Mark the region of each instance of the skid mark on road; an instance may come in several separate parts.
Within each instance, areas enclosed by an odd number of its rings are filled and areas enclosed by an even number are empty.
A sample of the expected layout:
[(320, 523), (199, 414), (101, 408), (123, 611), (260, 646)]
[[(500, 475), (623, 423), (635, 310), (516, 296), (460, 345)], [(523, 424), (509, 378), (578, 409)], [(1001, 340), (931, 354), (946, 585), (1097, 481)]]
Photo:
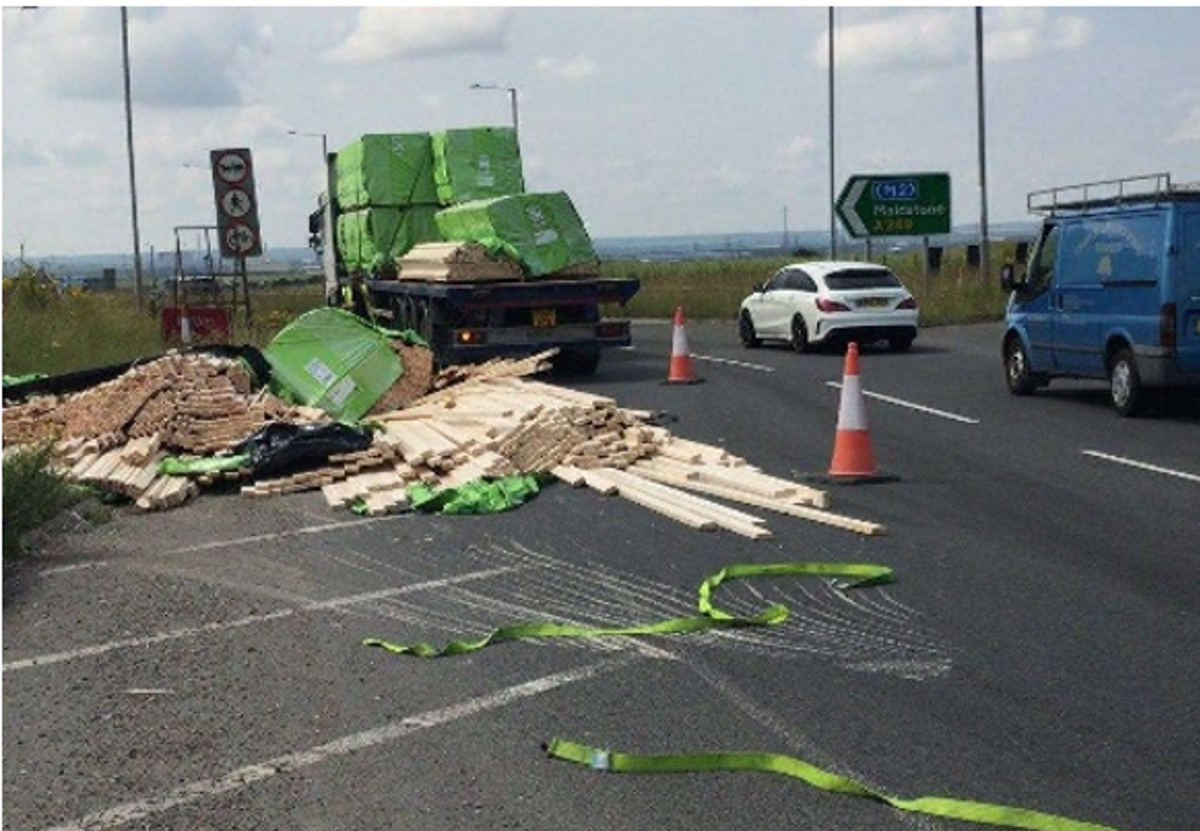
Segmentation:
[[(269, 612), (13, 660), (2, 665), (5, 673), (88, 658), (118, 650), (151, 646), (189, 638), (212, 637), (305, 614), (336, 612), (361, 619), (362, 635), (401, 643), (423, 641), (439, 645), (451, 640), (482, 638), (499, 627), (533, 620), (605, 628), (644, 624), (697, 614), (696, 587), (663, 584), (598, 564), (584, 564), (510, 541), (453, 551), (439, 546), (413, 550), (404, 556), (405, 569), (345, 549), (327, 557), (358, 574), (377, 574), (384, 585), (404, 579), (403, 585), (300, 603)], [(883, 587), (840, 591), (834, 582), (792, 577), (738, 581), (723, 585), (714, 601), (725, 611), (748, 618), (779, 602), (790, 610), (789, 620), (777, 626), (703, 632), (672, 640), (672, 648), (744, 649), (777, 658), (820, 657), (857, 671), (882, 672), (918, 681), (943, 675), (950, 668), (950, 651), (943, 641), (920, 625), (920, 614), (900, 603)], [(642, 638), (592, 637), (531, 640), (530, 644), (602, 652), (633, 649), (653, 653), (664, 640)]]
[[(487, 581), (448, 587), (434, 597), (426, 594), (384, 599), (369, 610), (417, 628), (404, 632), (389, 631), (379, 636), (398, 642), (430, 641), (438, 645), (450, 640), (481, 638), (500, 626), (529, 621), (549, 621), (595, 627), (625, 626), (697, 614), (695, 591), (636, 577), (602, 566), (584, 566), (510, 542), (509, 546), (489, 549), (489, 557), (502, 559), (512, 570)], [(691, 647), (749, 650), (774, 657), (791, 658), (804, 655), (826, 658), (855, 671), (890, 674), (917, 681), (944, 675), (951, 667), (950, 647), (921, 624), (921, 614), (897, 601), (884, 587), (840, 591), (835, 582), (783, 577), (766, 580), (744, 580), (723, 584), (715, 601), (721, 609), (740, 616), (753, 616), (775, 602), (790, 609), (789, 620), (777, 626), (712, 631), (670, 640), (672, 649)], [(569, 648), (613, 649), (614, 638), (549, 639), (547, 643)]]

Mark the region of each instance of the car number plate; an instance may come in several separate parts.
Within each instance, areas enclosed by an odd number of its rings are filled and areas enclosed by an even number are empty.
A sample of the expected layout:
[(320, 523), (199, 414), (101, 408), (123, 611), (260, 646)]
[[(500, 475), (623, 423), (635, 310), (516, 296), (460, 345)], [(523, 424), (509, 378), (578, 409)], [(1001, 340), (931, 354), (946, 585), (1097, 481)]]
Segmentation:
[(536, 328), (550, 328), (556, 326), (556, 310), (552, 309), (534, 309), (532, 312), (532, 325)]
[(858, 301), (858, 306), (861, 308), (879, 308), (886, 307), (889, 302), (887, 298), (881, 297), (871, 297), (867, 298), (863, 298)]

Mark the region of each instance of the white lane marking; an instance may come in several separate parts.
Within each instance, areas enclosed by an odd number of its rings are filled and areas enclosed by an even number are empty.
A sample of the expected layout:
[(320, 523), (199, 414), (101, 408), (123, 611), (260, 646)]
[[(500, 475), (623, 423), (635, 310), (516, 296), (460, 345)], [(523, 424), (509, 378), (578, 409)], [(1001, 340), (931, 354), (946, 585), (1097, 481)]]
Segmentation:
[[(914, 403), (909, 401), (863, 390), (863, 396), (868, 397), (892, 404), (957, 422), (968, 424), (979, 424), (980, 420)], [(839, 382), (826, 382), (827, 386), (840, 390), (843, 385)]]
[(315, 525), (278, 532), (224, 540), (220, 540), (176, 548), (164, 553), (171, 554), (195, 552), (249, 544), (311, 534), (318, 534), (382, 522), (394, 521), (409, 516), (405, 514), (393, 514), (391, 515)]
[(72, 822), (54, 827), (47, 831), (96, 831), (120, 826), (155, 815), (192, 802), (239, 790), (282, 774), (309, 767), (359, 751), (393, 742), (420, 731), (445, 725), (526, 699), (621, 668), (639, 659), (635, 654), (627, 653), (600, 662), (534, 679), (451, 705), (417, 714), (379, 727), (348, 735), (309, 749), (285, 754), (231, 771), (220, 777), (193, 781), (161, 794), (135, 800), (90, 814)]
[(775, 372), (775, 368), (763, 365), (735, 360), (703, 355), (692, 353), (690, 357), (697, 360), (713, 363), (724, 364), (766, 373), (771, 373)]
[(1147, 471), (1170, 476), (1193, 482), (1200, 483), (1200, 475), (1189, 473), (1138, 461), (1093, 450), (1082, 450), (1083, 455)]
[(521, 566), (506, 566), (445, 578), (415, 583), (405, 586), (313, 602), (299, 607), (282, 609), (272, 612), (247, 616), (239, 619), (168, 631), (137, 638), (123, 639), (61, 652), (33, 656), (3, 664), (3, 673), (65, 662), (128, 648), (141, 647), (175, 640), (237, 629), (290, 617), (302, 613), (335, 609), (396, 597), (406, 594), (450, 586), (460, 583), (489, 578), (513, 571), (520, 570)]

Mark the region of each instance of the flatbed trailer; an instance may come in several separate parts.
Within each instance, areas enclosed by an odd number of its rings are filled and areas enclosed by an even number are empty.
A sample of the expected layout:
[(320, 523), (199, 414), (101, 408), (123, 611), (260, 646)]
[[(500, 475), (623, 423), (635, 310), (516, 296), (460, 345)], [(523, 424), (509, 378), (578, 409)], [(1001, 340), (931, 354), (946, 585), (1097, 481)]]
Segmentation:
[(355, 313), (391, 328), (415, 331), (430, 345), (439, 364), (472, 363), (497, 357), (522, 357), (556, 347), (560, 350), (555, 366), (581, 374), (596, 371), (603, 348), (632, 344), (628, 319), (608, 319), (603, 313), (605, 306), (624, 306), (639, 289), (639, 281), (632, 278), (579, 278), (449, 284), (449, 283), (350, 277)]

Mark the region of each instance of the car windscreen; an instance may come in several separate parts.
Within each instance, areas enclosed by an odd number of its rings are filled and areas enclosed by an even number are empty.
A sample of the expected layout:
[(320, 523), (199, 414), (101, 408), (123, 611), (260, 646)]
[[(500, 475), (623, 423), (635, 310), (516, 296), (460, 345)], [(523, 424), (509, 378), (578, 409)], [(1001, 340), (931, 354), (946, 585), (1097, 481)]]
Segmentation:
[(884, 269), (847, 269), (827, 274), (824, 279), (827, 286), (832, 290), (845, 290), (887, 288), (900, 287), (901, 283), (893, 273)]

